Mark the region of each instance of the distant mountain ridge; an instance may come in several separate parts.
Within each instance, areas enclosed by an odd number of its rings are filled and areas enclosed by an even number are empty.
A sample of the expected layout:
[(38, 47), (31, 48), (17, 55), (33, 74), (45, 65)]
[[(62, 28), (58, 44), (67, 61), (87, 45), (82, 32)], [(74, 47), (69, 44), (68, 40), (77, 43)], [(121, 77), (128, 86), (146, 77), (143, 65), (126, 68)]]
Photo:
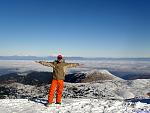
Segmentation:
[[(150, 61), (150, 58), (143, 58), (145, 57), (141, 58), (143, 57), (139, 58), (118, 58), (104, 57), (87, 57), (73, 56), (72, 57), (66, 56), (65, 59), (70, 60), (136, 60), (134, 61), (138, 60), (145, 61)], [(56, 56), (21, 56), (15, 55), (13, 56), (0, 56), (0, 60), (52, 60), (56, 59)]]
[[(0, 60), (52, 60), (56, 59), (56, 56), (0, 56)], [(72, 60), (81, 60), (85, 58), (81, 57), (65, 57), (65, 59)]]

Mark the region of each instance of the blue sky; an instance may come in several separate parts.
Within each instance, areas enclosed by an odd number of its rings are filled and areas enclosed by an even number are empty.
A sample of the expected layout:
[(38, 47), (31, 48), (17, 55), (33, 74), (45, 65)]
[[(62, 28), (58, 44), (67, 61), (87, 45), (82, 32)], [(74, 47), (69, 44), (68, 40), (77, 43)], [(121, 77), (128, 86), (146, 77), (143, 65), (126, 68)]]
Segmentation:
[(95, 57), (150, 57), (150, 0), (0, 0), (0, 55), (27, 55), (44, 56), (62, 54), (65, 56), (72, 56)]

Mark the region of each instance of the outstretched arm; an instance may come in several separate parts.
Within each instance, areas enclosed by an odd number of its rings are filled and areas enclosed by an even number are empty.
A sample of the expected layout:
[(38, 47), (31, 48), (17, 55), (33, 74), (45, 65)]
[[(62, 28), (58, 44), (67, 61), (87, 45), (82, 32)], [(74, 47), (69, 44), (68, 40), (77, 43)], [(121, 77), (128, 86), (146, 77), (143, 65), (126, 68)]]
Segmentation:
[(66, 68), (70, 68), (79, 66), (79, 63), (66, 63), (66, 67), (65, 65)]
[(41, 61), (36, 61), (36, 62), (41, 64), (45, 66), (52, 67), (54, 68), (55, 67), (53, 63), (53, 62)]

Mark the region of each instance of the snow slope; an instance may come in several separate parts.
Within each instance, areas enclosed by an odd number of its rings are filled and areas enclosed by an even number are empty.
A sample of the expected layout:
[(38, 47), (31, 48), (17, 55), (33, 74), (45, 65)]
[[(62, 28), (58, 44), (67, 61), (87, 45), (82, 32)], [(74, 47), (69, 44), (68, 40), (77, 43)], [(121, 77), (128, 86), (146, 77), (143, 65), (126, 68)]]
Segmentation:
[(0, 112), (3, 113), (150, 113), (150, 104), (143, 103), (139, 102), (126, 102), (118, 100), (114, 100), (92, 99), (63, 99), (63, 104), (61, 105), (55, 105), (55, 104), (50, 107), (45, 107), (44, 104), (47, 101), (29, 101), (26, 99), (4, 99), (0, 100)]

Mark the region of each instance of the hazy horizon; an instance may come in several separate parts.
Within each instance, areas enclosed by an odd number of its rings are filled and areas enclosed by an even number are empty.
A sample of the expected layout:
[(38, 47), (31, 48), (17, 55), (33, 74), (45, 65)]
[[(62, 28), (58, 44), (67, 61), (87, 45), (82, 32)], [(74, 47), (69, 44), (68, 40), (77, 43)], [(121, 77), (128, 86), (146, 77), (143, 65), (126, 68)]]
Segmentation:
[[(149, 62), (150, 60), (150, 58), (148, 57), (133, 57), (135, 58), (131, 57), (89, 57), (73, 56), (63, 56), (66, 62), (71, 61), (104, 61), (106, 62), (110, 60), (115, 61), (122, 61), (122, 60), (126, 62), (131, 61), (131, 62), (133, 61), (137, 62), (138, 61), (145, 61)], [(0, 61), (5, 61), (3, 60), (8, 61), (6, 60), (15, 61), (38, 61), (40, 60), (53, 61), (57, 59), (57, 56), (0, 56)]]

